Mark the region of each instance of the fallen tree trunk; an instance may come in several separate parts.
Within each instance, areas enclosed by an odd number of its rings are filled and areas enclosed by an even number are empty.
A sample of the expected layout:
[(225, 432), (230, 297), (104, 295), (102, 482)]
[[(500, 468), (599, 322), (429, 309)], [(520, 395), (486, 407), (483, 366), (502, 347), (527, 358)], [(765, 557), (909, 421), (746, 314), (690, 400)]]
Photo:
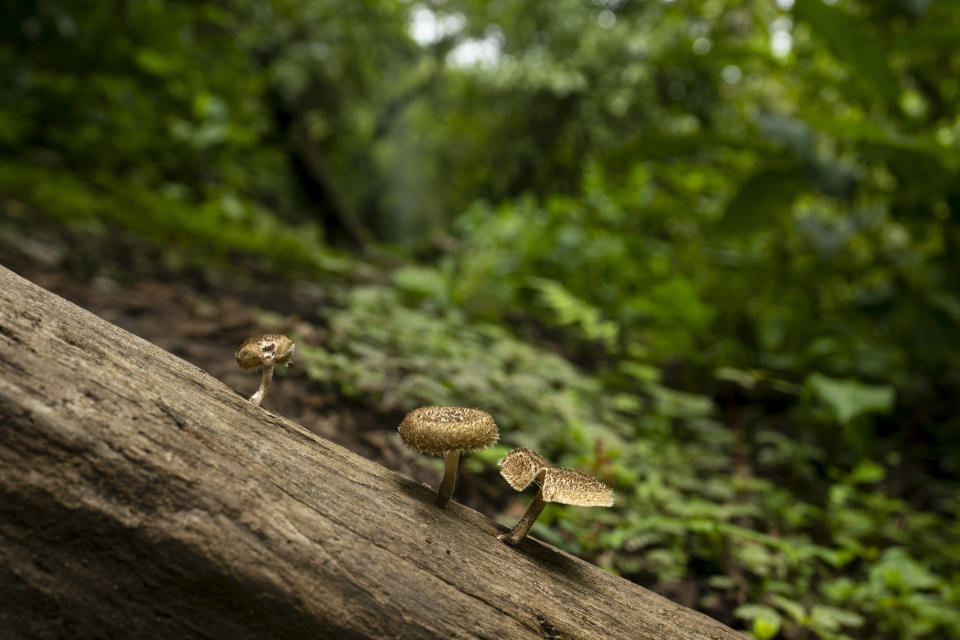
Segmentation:
[(203, 371), (77, 307), (0, 267), (0, 625), (5, 637), (238, 638), (291, 637), (370, 638), (535, 638), (728, 639), (744, 637), (715, 621), (531, 538), (514, 549), (495, 540), (503, 529), (479, 513), (455, 503), (436, 509), (431, 490), (312, 434), (301, 426), (254, 406)]

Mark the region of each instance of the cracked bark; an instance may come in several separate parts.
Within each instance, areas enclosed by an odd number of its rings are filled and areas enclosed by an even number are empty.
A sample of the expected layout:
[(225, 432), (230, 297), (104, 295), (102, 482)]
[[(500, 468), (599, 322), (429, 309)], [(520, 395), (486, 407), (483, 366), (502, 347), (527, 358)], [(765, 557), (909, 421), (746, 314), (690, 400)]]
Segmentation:
[(712, 620), (531, 538), (514, 549), (496, 541), (505, 528), (456, 502), (437, 510), (430, 490), (255, 406), (199, 369), (24, 280), (0, 266), (0, 628), (11, 637), (134, 638), (512, 638), (732, 639), (745, 637)]

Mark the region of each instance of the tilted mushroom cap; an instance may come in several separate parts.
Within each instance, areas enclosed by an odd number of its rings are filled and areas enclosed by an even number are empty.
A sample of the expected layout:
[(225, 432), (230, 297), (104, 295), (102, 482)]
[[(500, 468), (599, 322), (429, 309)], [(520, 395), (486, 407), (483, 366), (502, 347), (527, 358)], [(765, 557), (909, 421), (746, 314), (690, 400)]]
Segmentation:
[(478, 409), (448, 406), (429, 406), (419, 408), (408, 413), (398, 428), (399, 435), (405, 444), (418, 452), (439, 455), (456, 451), (462, 453), (482, 449), (491, 445), (498, 440), (499, 433), (493, 418), (487, 413)]
[(289, 362), (295, 350), (295, 345), (291, 339), (283, 335), (267, 334), (247, 339), (235, 354), (235, 358), (239, 366), (244, 369), (251, 369), (274, 365), (282, 365)]
[(599, 481), (588, 475), (577, 471), (559, 468), (547, 468), (545, 472), (541, 487), (542, 497), (544, 501), (580, 506), (613, 506), (613, 492)]
[(544, 470), (549, 467), (548, 461), (538, 454), (526, 448), (517, 448), (497, 462), (501, 469), (501, 475), (513, 489), (520, 491), (524, 489)]

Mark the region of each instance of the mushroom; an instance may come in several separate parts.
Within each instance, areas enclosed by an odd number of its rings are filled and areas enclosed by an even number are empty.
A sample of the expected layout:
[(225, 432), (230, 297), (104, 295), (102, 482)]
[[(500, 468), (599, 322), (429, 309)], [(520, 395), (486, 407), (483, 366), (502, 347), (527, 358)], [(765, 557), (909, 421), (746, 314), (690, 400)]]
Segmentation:
[(499, 436), (497, 427), (491, 415), (478, 409), (450, 406), (426, 406), (409, 412), (398, 427), (399, 436), (406, 446), (419, 452), (445, 457), (445, 472), (435, 502), (438, 507), (444, 507), (453, 493), (460, 454), (485, 448), (495, 443)]
[(259, 406), (270, 387), (275, 367), (279, 365), (290, 365), (295, 346), (292, 340), (286, 336), (274, 334), (268, 334), (249, 338), (241, 345), (235, 356), (238, 365), (243, 369), (249, 369), (262, 368), (261, 382), (259, 388), (249, 399), (252, 404)]
[(549, 465), (548, 461), (538, 454), (526, 448), (517, 448), (498, 461), (498, 465), (502, 468), (500, 472), (502, 476), (515, 491), (522, 491), (542, 473)]
[(513, 488), (521, 490), (536, 478), (540, 484), (538, 492), (524, 515), (508, 534), (502, 534), (497, 538), (508, 544), (516, 545), (523, 539), (548, 502), (552, 502), (580, 506), (613, 506), (613, 492), (600, 482), (587, 474), (568, 469), (538, 466), (543, 458), (529, 450), (517, 449), (497, 463), (502, 467), (501, 474)]

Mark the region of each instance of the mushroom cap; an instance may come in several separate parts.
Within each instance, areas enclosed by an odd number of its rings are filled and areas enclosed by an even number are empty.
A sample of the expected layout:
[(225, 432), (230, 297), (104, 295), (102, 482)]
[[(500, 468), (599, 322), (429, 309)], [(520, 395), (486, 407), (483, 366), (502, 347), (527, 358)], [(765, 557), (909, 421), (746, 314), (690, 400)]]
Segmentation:
[(250, 338), (243, 343), (235, 354), (235, 358), (239, 366), (244, 369), (249, 369), (286, 364), (290, 361), (295, 349), (295, 345), (291, 339), (285, 336), (276, 334), (267, 334)]
[(449, 406), (429, 406), (419, 408), (408, 413), (398, 428), (398, 432), (405, 445), (419, 452), (435, 455), (443, 455), (449, 452), (457, 452), (462, 453), (485, 448), (496, 442), (499, 436), (497, 427), (491, 415), (478, 409)]
[(545, 470), (541, 488), (543, 501), (567, 504), (577, 506), (613, 506), (613, 492), (603, 484), (591, 476), (574, 470), (558, 468), (549, 468)]
[(538, 454), (526, 448), (516, 448), (497, 462), (501, 469), (500, 474), (514, 490), (521, 491), (527, 487), (542, 472), (549, 467), (548, 461)]

